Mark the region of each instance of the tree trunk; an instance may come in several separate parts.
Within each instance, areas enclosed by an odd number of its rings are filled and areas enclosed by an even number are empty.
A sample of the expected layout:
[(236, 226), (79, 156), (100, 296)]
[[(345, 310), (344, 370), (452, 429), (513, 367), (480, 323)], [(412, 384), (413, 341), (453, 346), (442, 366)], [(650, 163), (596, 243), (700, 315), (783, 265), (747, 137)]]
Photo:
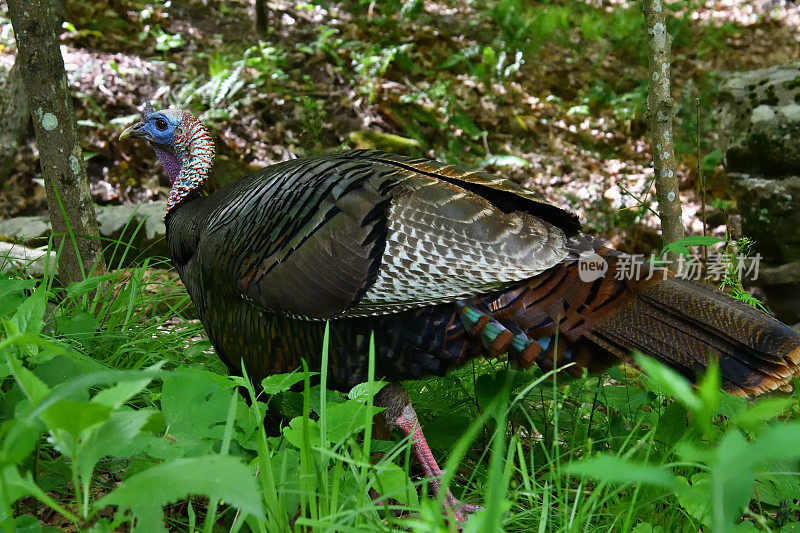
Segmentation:
[(662, 238), (664, 246), (684, 237), (684, 228), (682, 224), (680, 203), (672, 134), (674, 103), (670, 95), (670, 54), (671, 38), (666, 28), (663, 0), (643, 0), (643, 7), (648, 38), (649, 74), (649, 88), (647, 105), (651, 131), (650, 139), (656, 186), (656, 194), (662, 229)]
[(63, 246), (59, 268), (61, 275), (72, 281), (83, 279), (92, 270), (97, 273), (105, 270), (97, 224), (88, 184), (81, 147), (78, 141), (76, 120), (59, 45), (60, 22), (54, 0), (6, 0), (17, 43), (18, 53), (17, 59), (27, 93), (40, 156), (40, 163), (45, 181), (50, 217), (54, 234), (66, 239), (55, 244)]
[(267, 36), (269, 24), (267, 0), (255, 0), (256, 24), (256, 29), (259, 35), (263, 37)]
[(18, 61), (8, 74), (5, 85), (0, 94), (0, 187), (12, 172), (19, 146), (24, 139), (30, 119), (27, 97)]

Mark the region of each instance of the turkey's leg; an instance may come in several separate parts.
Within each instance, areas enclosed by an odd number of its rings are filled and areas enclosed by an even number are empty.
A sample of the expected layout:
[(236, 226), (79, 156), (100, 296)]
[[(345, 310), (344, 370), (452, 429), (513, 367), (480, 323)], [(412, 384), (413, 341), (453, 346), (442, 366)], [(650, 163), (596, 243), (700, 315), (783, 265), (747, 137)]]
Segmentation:
[[(375, 397), (376, 405), (387, 408), (381, 413), (390, 429), (398, 428), (407, 436), (412, 436), (412, 448), (430, 482), (434, 495), (439, 496), (441, 490), (440, 481), (444, 473), (439, 467), (428, 444), (422, 431), (421, 426), (406, 390), (399, 383), (389, 383)], [(476, 505), (464, 504), (454, 497), (448, 487), (445, 494), (444, 503), (445, 511), (451, 511), (456, 521), (461, 522), (466, 520), (467, 514), (479, 511), (483, 507)]]

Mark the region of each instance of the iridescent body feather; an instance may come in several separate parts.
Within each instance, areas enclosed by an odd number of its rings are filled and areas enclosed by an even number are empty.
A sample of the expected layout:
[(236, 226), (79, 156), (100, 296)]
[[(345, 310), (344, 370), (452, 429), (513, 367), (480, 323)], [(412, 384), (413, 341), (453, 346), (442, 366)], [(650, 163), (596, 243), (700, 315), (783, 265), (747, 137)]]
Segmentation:
[[(331, 153), (284, 162), (261, 170), (208, 197), (201, 192), (214, 158), (213, 142), (202, 124), (184, 111), (146, 109), (142, 121), (122, 134), (150, 140), (173, 183), (166, 220), (169, 251), (218, 354), (234, 374), (243, 362), (254, 382), (273, 373), (293, 371), (304, 357), (313, 369), (319, 369), (325, 320), (330, 320), (329, 386), (344, 390), (366, 379), (368, 340), (372, 331), (376, 337), (376, 378), (394, 381), (444, 373), (475, 356), (507, 357), (517, 366), (568, 367), (567, 373), (599, 372), (637, 350), (652, 355), (692, 379), (705, 370), (710, 357), (718, 358), (725, 388), (742, 395), (787, 388), (800, 360), (800, 335), (792, 329), (718, 291), (672, 277), (651, 276), (648, 263), (642, 263), (639, 276), (623, 280), (622, 264), (632, 260), (581, 235), (577, 218), (503, 177), (427, 160), (362, 150)], [(416, 418), (403, 392), (395, 387), (381, 397), (402, 404), (386, 422), (416, 436)], [(595, 251), (609, 264), (607, 274), (587, 283), (579, 278), (578, 256)], [(430, 477), (438, 471), (420, 433), (418, 455)]]

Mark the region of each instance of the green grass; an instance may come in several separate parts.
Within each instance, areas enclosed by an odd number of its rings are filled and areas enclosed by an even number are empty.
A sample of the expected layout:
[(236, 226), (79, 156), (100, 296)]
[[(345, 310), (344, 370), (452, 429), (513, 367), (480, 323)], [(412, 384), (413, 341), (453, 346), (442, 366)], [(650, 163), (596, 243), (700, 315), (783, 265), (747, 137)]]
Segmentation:
[[(58, 288), (51, 275), (40, 281), (13, 274), (0, 277), (2, 400), (0, 439), (0, 522), (7, 531), (28, 527), (40, 531), (37, 516), (50, 516), (48, 523), (106, 532), (135, 522), (137, 531), (158, 531), (164, 524), (176, 531), (330, 531), (452, 531), (420, 473), (407, 439), (376, 441), (370, 432), (376, 377), (345, 395), (311, 384), (308, 369), (266, 378), (259, 397), (249, 379), (227, 377), (189, 313), (189, 303), (180, 286), (163, 272), (139, 266)], [(477, 360), (445, 376), (406, 383), (428, 436), (456, 496), (486, 507), (464, 524), (464, 531), (603, 531), (790, 530), (798, 519), (800, 410), (796, 396), (769, 398), (753, 403), (719, 392), (719, 374), (713, 369), (695, 390), (680, 377), (651, 361), (640, 359), (650, 379), (629, 367), (614, 368), (605, 376), (562, 381), (536, 371), (514, 371), (501, 362)], [(282, 428), (263, 426), (266, 409), (281, 410), (286, 420)], [(388, 497), (373, 502), (370, 489)], [(237, 391), (246, 389), (249, 405)]]
[[(101, 532), (134, 525), (141, 531), (156, 531), (164, 524), (176, 531), (319, 531), (451, 530), (420, 474), (407, 439), (375, 440), (369, 432), (374, 381), (345, 395), (310, 384), (310, 372), (268, 377), (258, 398), (249, 380), (227, 377), (204, 335), (183, 288), (162, 270), (165, 262), (153, 261), (61, 288), (50, 275), (38, 280), (19, 275), (0, 275), (0, 523), (4, 530), (46, 531), (46, 525)], [(648, 378), (627, 367), (565, 383), (536, 371), (516, 371), (499, 361), (476, 360), (444, 377), (406, 383), (429, 440), (457, 497), (486, 507), (463, 526), (465, 531), (729, 531), (789, 531), (800, 526), (798, 463), (800, 406), (796, 395), (749, 403), (718, 391), (718, 377), (713, 371), (696, 391), (675, 375), (654, 365)], [(290, 94), (293, 113), (279, 107), (277, 116), (286, 127), (304, 134), (313, 147), (325, 147), (327, 114), (314, 81), (297, 68), (321, 59), (372, 100), (382, 80), (413, 80), (412, 90), (390, 102), (401, 122), (396, 128), (452, 162), (485, 157), (484, 143), (498, 127), (472, 104), (483, 97), (501, 100), (494, 87), (524, 81), (525, 66), (548, 60), (548, 46), (562, 52), (567, 63), (583, 50), (597, 50), (629, 68), (598, 68), (588, 89), (553, 95), (563, 108), (643, 122), (646, 78), (642, 17), (637, 6), (607, 11), (574, 2), (499, 0), (481, 6), (476, 21), (481, 38), (461, 50), (439, 49), (409, 39), (408, 19), (428, 20), (421, 2), (392, 2), (356, 35), (322, 25), (303, 43), (234, 44), (201, 56), (172, 96), (177, 104), (205, 112), (205, 120), (228, 121), (228, 107), (249, 106), (264, 92)], [(675, 55), (709, 56), (740, 30), (699, 26), (685, 17), (670, 19)], [(692, 153), (695, 140), (695, 92), (687, 89), (680, 99), (676, 140), (679, 153)], [(163, 57), (182, 40), (155, 27), (142, 37), (154, 41)], [(712, 73), (696, 86), (703, 109), (710, 109), (716, 83)], [(466, 75), (478, 82), (473, 102), (454, 90), (459, 79), (442, 74)], [(282, 428), (262, 425), (268, 409), (286, 417)], [(113, 264), (124, 262), (128, 246), (116, 243)], [(712, 130), (709, 113), (703, 113), (703, 135)], [(355, 17), (365, 17), (364, 5), (352, 3)], [(370, 488), (392, 498), (373, 502)]]

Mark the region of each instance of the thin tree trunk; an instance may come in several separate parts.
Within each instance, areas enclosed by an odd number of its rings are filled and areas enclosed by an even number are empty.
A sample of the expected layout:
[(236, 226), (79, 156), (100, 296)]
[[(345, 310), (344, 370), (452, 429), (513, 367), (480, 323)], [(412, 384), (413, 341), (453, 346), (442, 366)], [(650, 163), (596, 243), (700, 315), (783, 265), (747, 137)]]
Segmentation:
[(11, 174), (19, 146), (24, 139), (30, 119), (27, 97), (18, 61), (9, 72), (5, 84), (0, 95), (0, 187)]
[(104, 271), (105, 267), (95, 214), (90, 193), (80, 144), (78, 140), (76, 120), (59, 45), (60, 18), (54, 0), (6, 0), (17, 43), (19, 64), (26, 89), (40, 156), (40, 162), (45, 181), (50, 217), (54, 234), (65, 237), (59, 268), (61, 274), (71, 280), (80, 280), (93, 269), (95, 273)]
[(667, 245), (684, 237), (684, 231), (681, 216), (681, 206), (678, 191), (678, 183), (673, 145), (673, 127), (674, 103), (670, 95), (670, 57), (671, 37), (667, 31), (663, 0), (642, 0), (648, 39), (649, 73), (648, 112), (651, 131), (650, 139), (656, 186), (656, 195), (661, 223), (663, 244)]
[(260, 36), (267, 36), (269, 24), (267, 0), (255, 0), (256, 24), (256, 30)]

